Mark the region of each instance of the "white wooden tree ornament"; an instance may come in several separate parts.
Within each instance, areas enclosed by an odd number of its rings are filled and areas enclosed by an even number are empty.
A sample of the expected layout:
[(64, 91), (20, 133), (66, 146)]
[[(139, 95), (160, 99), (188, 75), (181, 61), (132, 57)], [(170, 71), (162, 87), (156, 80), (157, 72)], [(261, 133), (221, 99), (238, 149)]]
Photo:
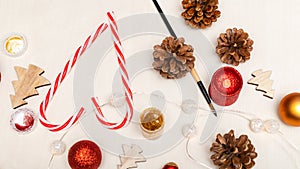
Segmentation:
[(257, 85), (256, 90), (264, 92), (264, 94), (263, 95), (272, 99), (273, 99), (275, 90), (273, 88), (272, 90), (273, 80), (270, 80), (270, 77), (272, 73), (272, 71), (267, 71), (263, 72), (262, 69), (260, 69), (255, 71), (252, 73), (253, 79), (252, 77), (249, 81), (248, 79), (248, 84), (250, 84)]
[(146, 159), (142, 154), (143, 151), (139, 146), (135, 145), (127, 145), (123, 144), (122, 147), (124, 154), (121, 154), (120, 157), (121, 164), (117, 166), (118, 168), (119, 169), (124, 169), (137, 168), (137, 162), (145, 162), (146, 160)]

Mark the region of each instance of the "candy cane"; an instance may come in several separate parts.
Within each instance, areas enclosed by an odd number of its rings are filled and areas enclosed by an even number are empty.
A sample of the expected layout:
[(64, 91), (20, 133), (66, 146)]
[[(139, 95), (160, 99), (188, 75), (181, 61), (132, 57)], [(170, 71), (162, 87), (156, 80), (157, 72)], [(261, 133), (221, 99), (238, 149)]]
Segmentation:
[(52, 122), (48, 121), (45, 115), (46, 111), (48, 107), (49, 103), (52, 99), (60, 85), (61, 84), (77, 62), (78, 58), (85, 52), (87, 48), (89, 48), (101, 33), (105, 31), (108, 26), (107, 24), (103, 23), (102, 23), (95, 32), (90, 35), (86, 40), (84, 44), (77, 49), (75, 53), (71, 58), (66, 64), (63, 70), (57, 76), (55, 81), (49, 89), (45, 98), (40, 105), (40, 110), (39, 119), (41, 124), (51, 131), (54, 132), (60, 131), (64, 129), (67, 129), (77, 122), (79, 118), (80, 118), (84, 111), (84, 107), (81, 107), (79, 111), (71, 116), (67, 121), (60, 125), (51, 123)]
[(99, 122), (103, 124), (106, 128), (115, 130), (121, 128), (125, 126), (131, 121), (133, 113), (133, 100), (131, 88), (130, 86), (128, 73), (126, 69), (126, 63), (123, 50), (120, 39), (118, 33), (118, 28), (115, 19), (114, 15), (112, 12), (108, 12), (107, 15), (109, 20), (109, 24), (114, 42), (114, 47), (116, 51), (117, 56), (119, 65), (120, 67), (120, 71), (122, 82), (124, 86), (125, 92), (127, 110), (123, 120), (117, 123), (108, 122), (104, 116), (98, 103), (97, 102), (96, 98), (92, 97), (92, 99), (91, 99), (93, 103), (96, 108), (96, 115)]

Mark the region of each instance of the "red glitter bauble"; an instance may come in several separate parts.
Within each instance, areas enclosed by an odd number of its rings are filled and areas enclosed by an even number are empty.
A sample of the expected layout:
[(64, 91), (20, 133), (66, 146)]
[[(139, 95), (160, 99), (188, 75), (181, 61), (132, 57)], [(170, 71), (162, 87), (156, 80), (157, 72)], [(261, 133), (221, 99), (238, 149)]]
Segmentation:
[(68, 162), (71, 168), (74, 169), (96, 169), (100, 166), (102, 158), (101, 150), (100, 149), (98, 145), (91, 141), (87, 140), (83, 140), (74, 144), (70, 149), (68, 155)]
[(172, 162), (170, 162), (166, 164), (162, 169), (179, 169), (176, 163)]

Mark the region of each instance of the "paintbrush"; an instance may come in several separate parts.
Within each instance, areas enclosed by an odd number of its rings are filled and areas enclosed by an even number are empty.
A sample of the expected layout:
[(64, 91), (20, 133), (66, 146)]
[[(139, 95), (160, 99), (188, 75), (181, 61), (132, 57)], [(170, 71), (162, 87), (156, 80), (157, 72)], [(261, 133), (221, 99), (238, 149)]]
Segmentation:
[[(192, 68), (190, 72), (192, 76), (196, 82), (201, 92), (210, 108), (213, 114), (217, 117), (217, 113), (212, 103), (207, 91), (198, 74), (194, 67)], [(159, 13), (169, 32), (176, 40), (177, 38), (177, 37), (175, 33), (167, 19), (165, 15), (157, 1), (158, 0), (153, 0), (153, 2)]]

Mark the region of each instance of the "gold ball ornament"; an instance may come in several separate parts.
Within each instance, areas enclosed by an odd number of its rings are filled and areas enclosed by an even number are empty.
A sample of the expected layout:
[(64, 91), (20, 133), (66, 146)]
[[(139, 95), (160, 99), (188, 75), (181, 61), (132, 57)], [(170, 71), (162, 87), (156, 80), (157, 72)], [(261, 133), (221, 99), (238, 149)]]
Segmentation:
[(296, 93), (291, 93), (285, 96), (280, 102), (278, 111), (280, 119), (285, 123), (292, 126), (300, 126), (300, 93), (298, 93), (294, 92)]

